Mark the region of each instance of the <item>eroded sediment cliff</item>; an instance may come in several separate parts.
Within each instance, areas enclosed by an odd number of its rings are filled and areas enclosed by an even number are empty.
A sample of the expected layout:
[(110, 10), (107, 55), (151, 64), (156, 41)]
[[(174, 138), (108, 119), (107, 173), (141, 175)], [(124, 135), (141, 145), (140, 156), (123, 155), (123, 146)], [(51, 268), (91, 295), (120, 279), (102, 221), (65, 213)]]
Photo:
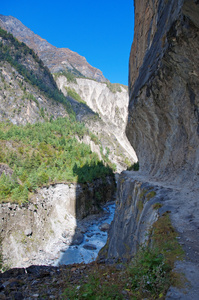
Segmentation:
[(67, 184), (56, 184), (39, 189), (31, 199), (29, 203), (21, 205), (9, 203), (0, 204), (0, 219), (2, 246), (5, 264), (11, 267), (26, 267), (32, 264), (48, 264), (51, 260), (55, 259), (65, 242), (67, 238), (70, 243), (74, 234), (78, 228), (78, 221), (90, 214), (94, 214), (100, 212), (100, 205), (112, 200), (115, 188), (114, 177), (107, 177), (106, 180), (98, 179), (91, 183), (83, 184), (77, 184), (73, 183)]

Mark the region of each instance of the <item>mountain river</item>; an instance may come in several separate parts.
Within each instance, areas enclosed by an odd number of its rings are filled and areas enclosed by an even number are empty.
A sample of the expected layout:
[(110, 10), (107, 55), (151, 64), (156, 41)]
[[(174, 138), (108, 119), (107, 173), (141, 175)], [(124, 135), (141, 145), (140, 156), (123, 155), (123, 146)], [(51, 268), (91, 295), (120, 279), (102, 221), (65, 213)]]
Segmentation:
[(81, 263), (81, 262), (88, 263), (94, 261), (97, 257), (99, 251), (106, 243), (108, 234), (106, 229), (110, 226), (106, 225), (111, 223), (114, 217), (115, 207), (115, 203), (112, 202), (107, 204), (103, 207), (104, 213), (99, 216), (92, 216), (84, 221), (80, 222), (84, 229), (81, 234), (83, 239), (79, 245), (69, 245), (67, 249), (63, 253), (62, 251), (59, 258), (54, 265)]

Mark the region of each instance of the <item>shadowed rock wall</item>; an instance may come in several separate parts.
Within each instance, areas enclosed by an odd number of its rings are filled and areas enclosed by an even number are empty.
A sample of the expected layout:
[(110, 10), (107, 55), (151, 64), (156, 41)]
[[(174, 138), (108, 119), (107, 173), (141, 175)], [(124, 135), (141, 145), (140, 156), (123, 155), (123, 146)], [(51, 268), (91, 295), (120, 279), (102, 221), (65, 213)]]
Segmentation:
[(198, 1), (190, 0), (186, 1), (178, 0), (164, 1), (165, 0), (135, 1), (135, 35), (130, 57), (129, 86), (130, 97), (128, 122), (126, 132), (129, 139), (137, 154), (140, 164), (140, 168), (143, 173), (152, 175), (159, 179), (180, 182), (189, 180), (198, 181), (199, 169), (199, 66), (198, 62), (199, 56), (199, 5)]

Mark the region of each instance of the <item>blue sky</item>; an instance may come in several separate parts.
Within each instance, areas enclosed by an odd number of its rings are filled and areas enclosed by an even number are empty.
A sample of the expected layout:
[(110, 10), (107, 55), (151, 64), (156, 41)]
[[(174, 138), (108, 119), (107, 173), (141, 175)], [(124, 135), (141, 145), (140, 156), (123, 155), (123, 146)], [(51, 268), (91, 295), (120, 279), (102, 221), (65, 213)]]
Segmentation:
[(11, 15), (15, 17), (37, 34), (55, 46), (68, 48), (84, 56), (91, 65), (100, 69), (103, 73), (105, 77), (109, 79), (112, 83), (116, 83), (128, 84), (128, 63), (131, 45), (133, 40), (134, 20), (134, 13), (133, 0), (127, 0), (123, 1), (115, 0), (102, 0), (98, 1), (90, 0), (62, 0), (58, 1), (44, 0), (2, 0), (0, 13), (4, 15)]

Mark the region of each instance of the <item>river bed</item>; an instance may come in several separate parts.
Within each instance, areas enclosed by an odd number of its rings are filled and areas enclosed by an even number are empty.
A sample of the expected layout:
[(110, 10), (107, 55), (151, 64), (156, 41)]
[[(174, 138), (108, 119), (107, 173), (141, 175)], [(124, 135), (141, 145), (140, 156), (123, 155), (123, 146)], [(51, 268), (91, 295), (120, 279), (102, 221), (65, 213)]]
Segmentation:
[(112, 202), (107, 204), (103, 207), (103, 213), (98, 216), (90, 216), (84, 220), (80, 221), (77, 227), (81, 230), (82, 238), (82, 242), (78, 245), (69, 245), (65, 251), (61, 253), (59, 258), (54, 265), (64, 265), (76, 263), (90, 263), (96, 259), (100, 249), (106, 244), (108, 233), (103, 226), (106, 227), (111, 223), (114, 217), (115, 207), (115, 203)]

